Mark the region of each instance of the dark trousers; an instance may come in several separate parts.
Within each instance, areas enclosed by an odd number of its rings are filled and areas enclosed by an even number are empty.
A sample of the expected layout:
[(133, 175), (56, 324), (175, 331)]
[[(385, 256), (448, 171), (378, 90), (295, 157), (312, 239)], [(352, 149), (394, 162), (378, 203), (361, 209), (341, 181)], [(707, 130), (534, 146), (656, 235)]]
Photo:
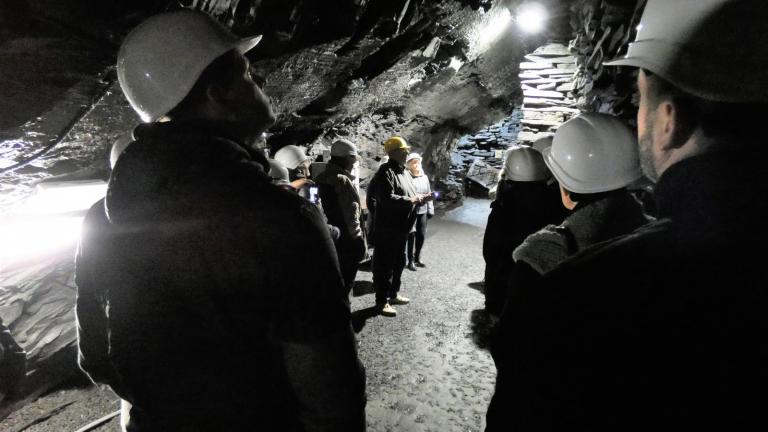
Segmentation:
[[(407, 257), (409, 264), (415, 260), (420, 262), (421, 251), (423, 247), (425, 240), (427, 229), (427, 213), (422, 214), (418, 214), (416, 218), (415, 227), (415, 232), (409, 233), (407, 245)], [(414, 245), (415, 247), (415, 255), (414, 252)]]
[(361, 238), (355, 239), (350, 239), (343, 235), (337, 243), (337, 254), (339, 259), (340, 267), (346, 288), (352, 290), (360, 262), (365, 255), (366, 249), (365, 241)]
[(405, 253), (408, 235), (406, 233), (402, 233), (386, 230), (377, 230), (377, 238), (374, 250), (373, 265), (373, 281), (376, 288), (376, 303), (381, 304), (385, 303), (391, 298), (395, 298), (400, 289), (402, 273), (405, 267)]

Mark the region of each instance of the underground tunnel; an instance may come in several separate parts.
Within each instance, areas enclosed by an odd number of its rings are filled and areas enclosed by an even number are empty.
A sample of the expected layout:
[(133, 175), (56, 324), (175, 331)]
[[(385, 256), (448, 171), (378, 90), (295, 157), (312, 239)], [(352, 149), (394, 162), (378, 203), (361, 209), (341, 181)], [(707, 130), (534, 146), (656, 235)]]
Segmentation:
[[(646, 0), (187, 0), (95, 1), (11, 0), (0, 5), (0, 248), (0, 431), (120, 431), (121, 394), (105, 382), (95, 382), (78, 367), (78, 320), (86, 326), (92, 317), (76, 316), (79, 287), (75, 259), (86, 213), (96, 203), (113, 193), (120, 160), (136, 148), (143, 119), (125, 95), (118, 53), (130, 33), (151, 16), (183, 10), (204, 14), (239, 39), (261, 34), (259, 44), (244, 53), (250, 77), (269, 99), (275, 121), (243, 145), (236, 157), (253, 157), (261, 176), (273, 173), (259, 158), (283, 161), (278, 154), (297, 148), (320, 189), (323, 236), (346, 236), (335, 226), (335, 195), (324, 195), (320, 177), (337, 166), (339, 142), (353, 145), (356, 163), (350, 171), (363, 238), (375, 224), (370, 199), (378, 197), (373, 181), (385, 167), (398, 165), (389, 156), (393, 137), (402, 137), (405, 166), (417, 159), (429, 190), (417, 203), (429, 208), (421, 257), (408, 255), (400, 292), (410, 300), (389, 297), (397, 316), (382, 316), (377, 288), (376, 250), (370, 237), (348, 285), (348, 317), (365, 381), (365, 420), (370, 431), (482, 431), (498, 374), (489, 347), (501, 311), (491, 313), (485, 289), (497, 283), (490, 262), (508, 272), (513, 252), (493, 230), (512, 220), (492, 219), (508, 189), (513, 154), (554, 155), (559, 128), (583, 115), (606, 116), (636, 136), (639, 99), (637, 69), (604, 64), (626, 54), (637, 34)], [(282, 239), (306, 231), (298, 229), (254, 238), (277, 258), (256, 260), (272, 275), (311, 274), (305, 280), (321, 284), (319, 264), (310, 253), (288, 250)], [(621, 186), (647, 216), (656, 215), (652, 181), (641, 174), (638, 162), (635, 175)], [(561, 207), (557, 178), (540, 162), (547, 175), (539, 180), (555, 193), (556, 218), (529, 230), (530, 235), (548, 223), (558, 225), (569, 213)], [(222, 304), (204, 301), (195, 311), (197, 318), (221, 315), (215, 325), (228, 326), (244, 318), (222, 314)], [(184, 269), (160, 271), (164, 277), (185, 279), (210, 277), (199, 268), (186, 274)], [(333, 307), (323, 302), (303, 305), (306, 322)], [(271, 371), (233, 362), (241, 377), (270, 375)], [(240, 328), (230, 344), (246, 345), (260, 329)], [(253, 416), (238, 406), (228, 406), (209, 417)], [(294, 176), (294, 165), (281, 185), (313, 183)], [(296, 302), (278, 303), (275, 314), (290, 314)], [(196, 44), (185, 53), (194, 58), (205, 50)], [(260, 306), (245, 314), (257, 316), (269, 308)], [(193, 404), (215, 412), (217, 404)], [(421, 235), (415, 225), (403, 235)], [(152, 122), (167, 124), (160, 114)], [(173, 79), (183, 82), (183, 69)], [(307, 197), (316, 202), (315, 187)], [(134, 169), (152, 170), (152, 164)]]

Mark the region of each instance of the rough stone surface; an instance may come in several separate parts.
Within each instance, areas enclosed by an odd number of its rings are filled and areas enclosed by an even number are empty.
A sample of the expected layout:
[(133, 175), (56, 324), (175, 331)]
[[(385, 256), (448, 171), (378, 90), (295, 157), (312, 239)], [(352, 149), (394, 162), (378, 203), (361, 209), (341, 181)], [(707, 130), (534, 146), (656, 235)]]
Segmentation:
[(570, 43), (570, 47), (576, 54), (578, 71), (575, 78), (572, 91), (578, 107), (585, 111), (615, 114), (634, 126), (636, 114), (636, 93), (633, 68), (610, 67), (602, 65), (605, 60), (619, 57), (625, 53), (629, 43), (634, 38), (645, 0), (632, 0), (620, 2), (602, 2), (595, 0), (578, 0), (571, 5), (572, 27), (576, 36)]

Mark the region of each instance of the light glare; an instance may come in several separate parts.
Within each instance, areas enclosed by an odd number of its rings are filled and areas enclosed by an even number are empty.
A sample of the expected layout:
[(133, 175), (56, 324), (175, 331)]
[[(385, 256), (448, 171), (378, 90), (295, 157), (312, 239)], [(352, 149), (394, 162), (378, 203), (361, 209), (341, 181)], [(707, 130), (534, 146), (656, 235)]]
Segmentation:
[(452, 57), (450, 61), (449, 67), (452, 68), (456, 71), (457, 71), (463, 66), (464, 62), (463, 62), (456, 57)]
[(548, 17), (546, 9), (541, 5), (537, 3), (527, 3), (520, 6), (517, 16), (517, 22), (521, 30), (527, 33), (537, 33), (543, 30)]
[(106, 183), (102, 181), (77, 181), (73, 182), (45, 183), (38, 185), (35, 194), (24, 202), (22, 206), (11, 213), (0, 218), (0, 269), (21, 265), (61, 253), (74, 253), (85, 212), (97, 201), (106, 195)]
[(95, 202), (105, 196), (107, 186), (105, 182), (100, 181), (80, 181), (53, 183), (43, 183), (38, 185), (34, 194), (17, 213), (36, 216), (85, 211)]
[(504, 8), (500, 8), (488, 21), (482, 31), (478, 40), (479, 45), (483, 51), (492, 45), (508, 28), (512, 20), (512, 16), (508, 9)]

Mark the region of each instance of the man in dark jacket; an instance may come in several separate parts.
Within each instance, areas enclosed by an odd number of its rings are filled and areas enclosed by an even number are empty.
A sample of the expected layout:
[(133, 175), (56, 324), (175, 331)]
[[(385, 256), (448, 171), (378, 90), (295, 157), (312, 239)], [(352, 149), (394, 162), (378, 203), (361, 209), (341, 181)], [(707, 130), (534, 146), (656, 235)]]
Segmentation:
[[(135, 140), (120, 156), (112, 173), (106, 199), (92, 208), (85, 220), (77, 261), (80, 366), (96, 380), (110, 385), (130, 409), (127, 431), (219, 431), (223, 430), (364, 431), (364, 373), (358, 360), (347, 301), (333, 246), (318, 208), (270, 183), (263, 155), (249, 151), (248, 143), (275, 121), (268, 100), (249, 75), (249, 63), (242, 53), (254, 46), (258, 39), (239, 40), (204, 14), (184, 11), (158, 15), (143, 23), (127, 36), (118, 57), (118, 74), (123, 92), (146, 123), (134, 131)], [(284, 263), (298, 261), (304, 266), (299, 272)], [(165, 116), (171, 121), (155, 122)]]
[(401, 286), (401, 278), (406, 262), (406, 248), (408, 235), (415, 221), (415, 205), (427, 202), (431, 196), (417, 195), (411, 183), (411, 179), (405, 168), (405, 164), (410, 148), (402, 137), (392, 137), (385, 142), (384, 146), (389, 158), (388, 162), (380, 167), (371, 183), (375, 184), (376, 206), (375, 228), (376, 234), (373, 262), (374, 285), (376, 286), (376, 307), (383, 316), (396, 316), (396, 310), (390, 306), (394, 304), (407, 304), (411, 300), (398, 294)]
[(657, 180), (655, 191), (659, 221), (587, 250), (544, 277), (544, 286), (524, 293), (524, 305), (509, 321), (505, 344), (510, 364), (504, 375), (513, 390), (504, 400), (493, 400), (509, 411), (506, 422), (487, 425), (489, 430), (652, 430), (662, 427), (679, 430), (765, 430), (768, 377), (768, 287), (763, 247), (768, 239), (763, 226), (768, 209), (768, 191), (763, 180), (768, 172), (768, 156), (762, 141), (743, 125), (763, 123), (768, 111), (768, 89), (763, 71), (768, 64), (768, 32), (763, 24), (768, 17), (768, 5), (761, 1), (649, 0), (636, 37), (625, 58), (611, 64), (641, 67), (638, 78), (640, 97), (638, 129), (641, 164), (647, 176)]
[(360, 197), (354, 182), (355, 178), (351, 173), (358, 160), (357, 148), (354, 144), (346, 140), (336, 140), (331, 147), (331, 158), (325, 170), (317, 176), (315, 180), (319, 187), (320, 196), (323, 202), (323, 208), (330, 224), (340, 228), (340, 235), (336, 244), (341, 269), (348, 292), (352, 290), (359, 264), (365, 255), (367, 247), (362, 219), (362, 207)]

